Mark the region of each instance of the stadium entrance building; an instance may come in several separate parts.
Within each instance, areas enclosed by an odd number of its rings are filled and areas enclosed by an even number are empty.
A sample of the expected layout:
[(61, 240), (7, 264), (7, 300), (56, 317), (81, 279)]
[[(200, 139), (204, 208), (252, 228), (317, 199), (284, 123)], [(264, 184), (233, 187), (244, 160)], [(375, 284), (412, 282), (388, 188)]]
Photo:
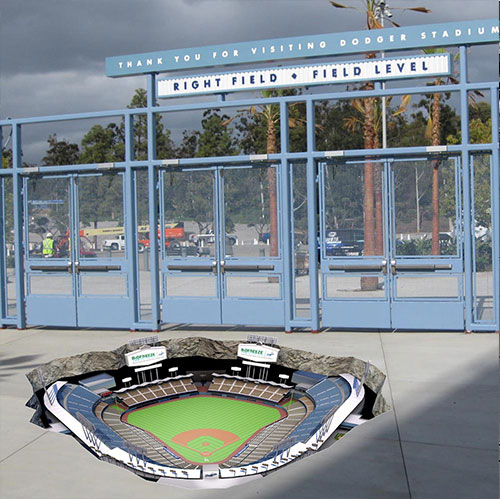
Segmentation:
[[(498, 19), (298, 37), (107, 58), (107, 76), (116, 77), (144, 74), (147, 80), (147, 107), (102, 112), (0, 121), (3, 143), (10, 142), (0, 174), (0, 325), (120, 328), (157, 330), (165, 323), (256, 325), (311, 329), (326, 328), (495, 331), (499, 325), (498, 82), (469, 82), (468, 71), (469, 46), (498, 44)], [(392, 100), (402, 102), (431, 95), (451, 95), (460, 123), (456, 141), (434, 145), (371, 143), (360, 149), (319, 146), (318, 118), (326, 104), (343, 102), (364, 113), (364, 125)], [(239, 112), (243, 107), (267, 122), (267, 154), (223, 154), (215, 157), (163, 157), (156, 141), (161, 116), (170, 121), (193, 112)], [(26, 166), (23, 162), (22, 129), (31, 125), (106, 118), (122, 122), (123, 160), (107, 163)], [(470, 97), (479, 92), (489, 103), (491, 140), (471, 139)], [(291, 137), (299, 120), (303, 124), (304, 146), (291, 148)], [(134, 132), (140, 123), (147, 136), (147, 150), (140, 154)], [(347, 125), (343, 117), (331, 124), (332, 132)], [(52, 231), (53, 241), (41, 242)]]

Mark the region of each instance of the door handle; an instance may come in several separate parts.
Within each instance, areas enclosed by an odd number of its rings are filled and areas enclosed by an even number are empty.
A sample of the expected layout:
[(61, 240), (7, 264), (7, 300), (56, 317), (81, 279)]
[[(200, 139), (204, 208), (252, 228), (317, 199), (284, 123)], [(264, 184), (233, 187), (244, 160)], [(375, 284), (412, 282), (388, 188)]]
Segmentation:
[(179, 271), (209, 271), (213, 270), (213, 265), (168, 265), (166, 270), (172, 271), (170, 270)]
[(72, 261), (68, 261), (67, 264), (67, 269), (70, 274), (74, 273), (73, 272), (73, 266)]
[(391, 274), (396, 274), (396, 262), (395, 260), (391, 260), (390, 264), (391, 268)]
[(221, 274), (225, 274), (225, 262), (226, 261), (222, 260), (220, 262), (220, 270)]
[(398, 264), (394, 263), (393, 267), (394, 267), (393, 273), (396, 273), (398, 271), (423, 272), (429, 271), (433, 272), (437, 270), (452, 270), (452, 264), (418, 264), (414, 265), (410, 264)]
[(217, 275), (217, 261), (213, 261), (212, 264), (212, 271), (214, 275)]
[(275, 267), (274, 265), (266, 265), (258, 264), (256, 265), (236, 265), (226, 266), (225, 269), (227, 271), (274, 271)]
[(32, 271), (63, 272), (71, 272), (71, 267), (69, 264), (66, 268), (66, 266), (46, 265), (30, 265), (30, 270)]
[[(75, 273), (79, 274), (80, 272), (80, 263), (81, 262), (77, 261), (74, 263), (74, 267)], [(69, 266), (71, 262), (68, 262)]]
[(79, 267), (79, 272), (86, 271), (92, 271), (96, 272), (103, 271), (117, 271), (121, 270), (121, 266), (119, 265), (88, 265), (90, 266), (85, 266)]
[(381, 264), (381, 268), (383, 275), (387, 275), (387, 260), (382, 260)]
[(334, 271), (357, 272), (381, 272), (385, 274), (387, 270), (387, 261), (383, 260), (380, 264), (352, 265), (329, 265), (329, 270)]

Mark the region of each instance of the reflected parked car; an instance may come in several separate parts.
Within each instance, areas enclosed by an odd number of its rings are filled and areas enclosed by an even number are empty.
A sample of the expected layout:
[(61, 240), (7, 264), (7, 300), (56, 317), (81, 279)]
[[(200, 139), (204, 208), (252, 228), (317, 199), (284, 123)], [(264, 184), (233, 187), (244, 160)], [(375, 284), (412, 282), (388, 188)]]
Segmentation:
[(325, 242), (326, 256), (359, 256), (363, 254), (364, 244), (364, 233), (363, 229), (335, 229), (328, 232)]

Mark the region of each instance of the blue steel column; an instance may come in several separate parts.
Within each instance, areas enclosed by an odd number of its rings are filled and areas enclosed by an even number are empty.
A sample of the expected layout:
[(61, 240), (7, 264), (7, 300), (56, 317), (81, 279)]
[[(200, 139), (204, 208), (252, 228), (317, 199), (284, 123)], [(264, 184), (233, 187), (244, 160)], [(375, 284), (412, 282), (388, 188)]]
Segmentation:
[(126, 254), (128, 281), (128, 290), (130, 302), (130, 329), (135, 329), (135, 324), (139, 319), (139, 311), (138, 266), (136, 233), (136, 220), (134, 179), (133, 178), (134, 173), (132, 169), (131, 164), (134, 158), (133, 123), (133, 114), (127, 114), (124, 116), (125, 132), (125, 171), (124, 182), (125, 236)]
[(465, 286), (465, 316), (466, 322), (465, 326), (466, 330), (470, 330), (473, 319), (472, 314), (473, 307), (472, 254), (472, 246), (474, 243), (474, 231), (470, 228), (474, 226), (474, 221), (471, 216), (471, 182), (470, 169), (469, 146), (470, 139), (469, 134), (469, 119), (468, 98), (466, 86), (468, 81), (467, 66), (467, 46), (460, 46), (459, 58), (460, 64), (460, 100), (461, 122), (461, 154), (463, 178), (463, 208), (464, 224), (463, 225)]
[[(6, 274), (7, 270), (6, 260), (5, 239), (5, 232), (6, 222), (4, 194), (5, 186), (4, 179), (8, 177), (2, 176), (0, 179), (0, 328), (4, 326), (2, 319), (8, 315), (7, 292), (7, 278)], [(2, 140), (1, 126), (0, 129), (0, 148), (3, 143)]]
[(280, 197), (281, 201), (279, 205), (280, 209), (281, 239), (281, 248), (283, 261), (282, 288), (285, 311), (284, 317), (285, 321), (284, 325), (285, 331), (290, 332), (292, 327), (290, 323), (293, 317), (293, 296), (292, 287), (294, 286), (293, 265), (293, 259), (294, 255), (291, 246), (292, 235), (291, 234), (291, 218), (293, 215), (293, 209), (290, 197), (290, 179), (289, 172), (290, 166), (284, 154), (289, 152), (289, 129), (288, 106), (286, 102), (280, 101), (280, 134), (281, 152), (282, 156), (280, 164)]
[(158, 240), (158, 216), (157, 177), (155, 167), (153, 162), (156, 158), (156, 117), (153, 111), (156, 104), (156, 73), (147, 74), (147, 128), (148, 150), (148, 186), (149, 200), (150, 250), (151, 286), (152, 314), (152, 327), (155, 331), (159, 329), (160, 321), (160, 304), (159, 281)]
[(492, 220), (492, 238), (491, 236), (493, 255), (493, 264), (492, 268), (493, 276), (493, 288), (494, 314), (497, 331), (500, 326), (499, 310), (500, 306), (500, 285), (499, 281), (500, 277), (499, 273), (500, 257), (500, 215), (499, 198), (498, 196), (500, 187), (499, 182), (499, 111), (498, 88), (491, 88), (491, 95), (492, 134), (492, 147), (493, 145), (491, 160), (491, 198)]
[(320, 326), (319, 317), (318, 271), (318, 261), (317, 240), (318, 236), (317, 217), (317, 208), (318, 204), (317, 195), (317, 186), (316, 181), (317, 177), (315, 161), (312, 154), (315, 149), (315, 125), (314, 102), (309, 99), (306, 103), (307, 150), (307, 190), (308, 208), (307, 212), (308, 220), (309, 267), (310, 289), (311, 325), (312, 332), (317, 332)]
[(24, 257), (23, 253), (24, 249), (22, 233), (23, 229), (21, 187), (22, 189), (22, 179), (20, 174), (20, 170), (22, 166), (21, 141), (21, 126), (17, 123), (13, 123), (12, 128), (12, 152), (13, 170), (13, 207), (14, 229), (15, 259), (15, 268), (17, 324), (17, 329), (24, 329), (26, 325), (25, 302), (24, 273)]

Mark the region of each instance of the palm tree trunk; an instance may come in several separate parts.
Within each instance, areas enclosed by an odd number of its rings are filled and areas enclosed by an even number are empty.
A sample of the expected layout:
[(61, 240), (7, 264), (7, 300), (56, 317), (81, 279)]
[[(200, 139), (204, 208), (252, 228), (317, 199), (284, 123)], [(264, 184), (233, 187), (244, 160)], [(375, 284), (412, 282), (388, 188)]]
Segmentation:
[[(375, 255), (375, 220), (373, 178), (373, 163), (370, 159), (366, 159), (364, 167), (364, 213), (365, 217), (364, 234), (364, 246), (363, 255), (368, 256)], [(363, 129), (364, 143), (365, 149), (373, 149), (375, 140), (375, 98), (371, 97), (364, 100), (365, 113)], [(364, 291), (373, 291), (377, 289), (378, 281), (378, 277), (361, 277), (361, 289)], [(365, 86), (365, 90), (371, 90), (375, 87), (372, 82), (368, 82)], [(373, 54), (368, 54), (367, 58), (373, 58)]]
[[(374, 170), (374, 185), (375, 207), (375, 249), (376, 255), (384, 255), (383, 223), (382, 190), (382, 163), (376, 162)], [(380, 143), (378, 134), (375, 134), (374, 141), (374, 148), (380, 148)]]
[[(373, 162), (368, 159), (364, 165), (364, 256), (375, 255), (375, 222), (374, 199), (374, 172)], [(364, 149), (373, 149), (375, 140), (375, 98), (366, 98), (364, 101), (364, 126), (363, 130), (364, 136)], [(376, 290), (378, 285), (378, 277), (361, 277), (361, 289), (365, 291)], [(374, 86), (373, 82), (368, 82), (365, 86), (365, 90), (372, 90)], [(376, 54), (368, 54), (367, 58), (374, 58)]]
[[(267, 168), (268, 181), (270, 216), (270, 256), (278, 256), (278, 225), (277, 204), (276, 181), (276, 170), (272, 166)], [(268, 119), (267, 128), (267, 141), (266, 148), (267, 154), (277, 154), (277, 148), (275, 130), (275, 125), (273, 119)]]
[[(432, 255), (440, 255), (439, 238), (439, 160), (433, 160), (432, 163), (433, 170), (432, 171)], [(432, 145), (435, 146), (440, 145), (440, 94), (436, 92), (433, 96), (432, 113)]]

